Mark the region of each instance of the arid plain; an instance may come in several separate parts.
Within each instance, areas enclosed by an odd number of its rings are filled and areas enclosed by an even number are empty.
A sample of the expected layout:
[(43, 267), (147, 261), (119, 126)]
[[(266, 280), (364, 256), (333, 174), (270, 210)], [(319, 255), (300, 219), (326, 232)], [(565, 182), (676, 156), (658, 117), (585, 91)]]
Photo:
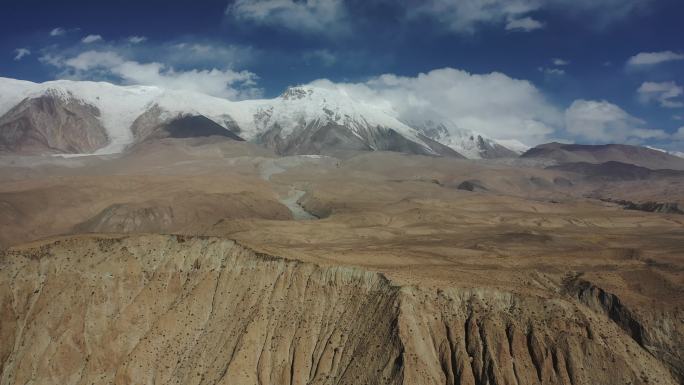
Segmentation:
[(408, 384), (677, 384), (684, 379), (684, 214), (625, 210), (618, 200), (684, 202), (683, 178), (659, 178), (645, 181), (597, 180), (578, 173), (547, 168), (539, 160), (515, 159), (477, 161), (382, 152), (321, 156), (279, 157), (253, 144), (205, 139), (166, 139), (143, 144), (118, 157), (0, 157), (0, 243), (4, 248), (1, 263), (0, 383), (17, 383)]

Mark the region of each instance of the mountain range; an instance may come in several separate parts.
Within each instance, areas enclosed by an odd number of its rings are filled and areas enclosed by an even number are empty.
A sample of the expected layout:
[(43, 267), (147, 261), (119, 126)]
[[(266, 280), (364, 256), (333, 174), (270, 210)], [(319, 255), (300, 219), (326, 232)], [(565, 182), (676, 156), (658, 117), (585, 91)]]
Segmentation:
[(654, 170), (663, 169), (684, 170), (684, 158), (653, 148), (620, 144), (587, 145), (579, 144), (564, 144), (555, 142), (541, 145), (527, 151), (520, 156), (524, 158), (548, 159), (558, 164), (603, 164), (609, 162), (615, 162), (634, 165), (640, 167)]
[[(0, 151), (31, 154), (42, 153), (98, 154), (119, 153), (136, 144), (153, 138), (194, 135), (219, 135), (259, 143), (282, 155), (315, 154), (384, 150), (427, 155), (437, 155), (476, 159), (519, 156), (527, 147), (514, 141), (500, 142), (446, 121), (404, 121), (395, 111), (358, 101), (341, 91), (312, 86), (291, 87), (274, 99), (232, 101), (193, 92), (165, 89), (149, 86), (119, 86), (104, 82), (73, 81), (65, 80), (36, 83), (0, 77)], [(202, 130), (182, 130), (184, 134), (177, 133), (179, 125), (187, 125), (190, 118), (202, 124)]]
[(592, 145), (549, 143), (530, 148), (515, 140), (497, 140), (461, 127), (447, 120), (407, 119), (392, 109), (354, 99), (344, 91), (309, 85), (291, 87), (276, 98), (234, 101), (189, 91), (174, 90), (151, 86), (121, 86), (103, 82), (61, 80), (37, 83), (0, 77), (0, 153), (29, 154), (111, 154), (124, 152), (142, 143), (165, 138), (222, 137), (227, 140), (248, 141), (268, 148), (280, 155), (330, 155), (337, 156), (372, 151), (389, 151), (424, 155), (474, 159), (511, 158), (535, 159), (556, 164), (619, 162), (647, 168), (684, 170), (684, 158), (653, 148), (618, 144)]

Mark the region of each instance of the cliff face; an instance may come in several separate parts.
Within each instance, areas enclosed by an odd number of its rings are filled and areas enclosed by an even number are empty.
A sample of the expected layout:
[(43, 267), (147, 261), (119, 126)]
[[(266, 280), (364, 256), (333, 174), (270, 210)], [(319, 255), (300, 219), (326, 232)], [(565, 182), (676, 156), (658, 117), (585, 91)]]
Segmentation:
[(258, 255), (229, 241), (154, 236), (127, 239), (69, 240), (50, 246), (5, 255), (2, 273), (2, 384), (21, 383), (32, 380), (42, 383), (74, 384), (79, 383), (246, 384), (359, 383), (360, 379), (373, 379), (373, 383), (399, 383), (401, 379), (401, 346), (396, 332), (397, 292), (380, 275), (342, 268), (322, 269), (317, 267)]
[[(11, 249), (0, 256), (0, 383), (108, 384), (492, 384), (677, 384), (666, 362), (646, 349), (610, 315), (560, 290), (543, 298), (486, 289), (400, 287), (380, 275), (352, 268), (320, 266), (259, 254), (225, 239), (166, 236), (136, 236), (116, 238), (78, 237)], [(677, 329), (659, 329), (656, 324), (651, 332), (677, 334)]]
[(638, 309), (632, 309), (627, 306), (615, 295), (588, 281), (575, 277), (570, 277), (564, 281), (564, 288), (571, 296), (575, 296), (580, 302), (596, 312), (607, 317), (617, 325), (641, 347), (668, 365), (674, 373), (680, 380), (684, 380), (684, 336), (682, 322), (684, 315), (680, 310), (675, 310), (669, 313), (658, 313), (642, 311)]

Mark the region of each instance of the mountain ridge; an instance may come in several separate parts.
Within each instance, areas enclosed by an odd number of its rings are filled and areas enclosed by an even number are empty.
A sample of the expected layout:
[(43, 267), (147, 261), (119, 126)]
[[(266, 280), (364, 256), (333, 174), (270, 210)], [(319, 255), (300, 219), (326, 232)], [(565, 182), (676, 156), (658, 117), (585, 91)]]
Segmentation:
[[(317, 153), (337, 151), (339, 147), (345, 150), (373, 151), (380, 150), (405, 152), (429, 155), (476, 158), (517, 156), (516, 152), (491, 139), (467, 130), (446, 130), (446, 123), (439, 123), (442, 128), (438, 135), (432, 135), (423, 127), (410, 125), (399, 119), (395, 111), (356, 100), (343, 92), (308, 85), (289, 87), (277, 98), (234, 101), (188, 91), (170, 90), (152, 86), (120, 86), (105, 82), (60, 80), (36, 83), (0, 77), (0, 118), (24, 100), (48, 97), (65, 104), (75, 101), (100, 111), (92, 116), (100, 122), (108, 138), (107, 144), (87, 152), (98, 154), (120, 153), (137, 142), (136, 131), (142, 123), (159, 126), (184, 116), (203, 116), (245, 140), (261, 143), (284, 154), (305, 154), (312, 151)], [(148, 116), (149, 121), (138, 121), (155, 108), (157, 116)], [(311, 143), (312, 137), (322, 138), (320, 143)], [(451, 141), (452, 131), (457, 133)], [(68, 149), (60, 149), (68, 153)]]
[(684, 170), (684, 159), (664, 152), (647, 147), (636, 146), (621, 144), (602, 144), (596, 145), (574, 144), (566, 144), (554, 142), (534, 147), (521, 155), (521, 158), (531, 158), (552, 160), (560, 164), (577, 163), (589, 163), (598, 164), (613, 161), (643, 167), (654, 170), (659, 169), (665, 169)]

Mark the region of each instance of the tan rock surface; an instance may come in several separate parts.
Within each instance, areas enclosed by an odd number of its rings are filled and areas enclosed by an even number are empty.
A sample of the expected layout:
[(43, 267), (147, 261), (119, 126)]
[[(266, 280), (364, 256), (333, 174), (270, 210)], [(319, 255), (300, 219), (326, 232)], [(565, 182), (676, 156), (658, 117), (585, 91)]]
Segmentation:
[[(2, 383), (40, 383), (81, 384), (90, 383), (267, 384), (616, 384), (677, 383), (666, 367), (608, 317), (551, 285), (544, 295), (521, 294), (486, 288), (423, 288), (397, 285), (382, 275), (353, 268), (316, 265), (261, 255), (225, 239), (170, 236), (136, 236), (128, 237), (80, 237), (36, 243), (5, 251), (0, 272), (3, 348)], [(657, 329), (674, 336), (677, 330)]]
[[(122, 157), (52, 158), (0, 158), (0, 245), (17, 247), (3, 254), (0, 275), (0, 384), (32, 383), (423, 384), (676, 384), (684, 379), (684, 216), (623, 210), (619, 206), (588, 197), (596, 193), (629, 200), (662, 198), (681, 203), (680, 179), (595, 185), (569, 174), (522, 165), (377, 153), (365, 154), (345, 160), (323, 157), (274, 157), (272, 153), (245, 143), (164, 140), (147, 144)], [(292, 190), (305, 192), (298, 204), (322, 219), (295, 221), (284, 200)], [(31, 242), (49, 236), (84, 232), (170, 233), (213, 236), (217, 238), (154, 235), (76, 236)], [(475, 181), (484, 188), (471, 192), (458, 189), (463, 181)]]
[(106, 145), (109, 139), (104, 128), (98, 119), (100, 112), (96, 107), (86, 105), (74, 100), (65, 100), (59, 97), (47, 95), (37, 98), (25, 100), (4, 115), (0, 117), (0, 152), (23, 153), (90, 153)]

